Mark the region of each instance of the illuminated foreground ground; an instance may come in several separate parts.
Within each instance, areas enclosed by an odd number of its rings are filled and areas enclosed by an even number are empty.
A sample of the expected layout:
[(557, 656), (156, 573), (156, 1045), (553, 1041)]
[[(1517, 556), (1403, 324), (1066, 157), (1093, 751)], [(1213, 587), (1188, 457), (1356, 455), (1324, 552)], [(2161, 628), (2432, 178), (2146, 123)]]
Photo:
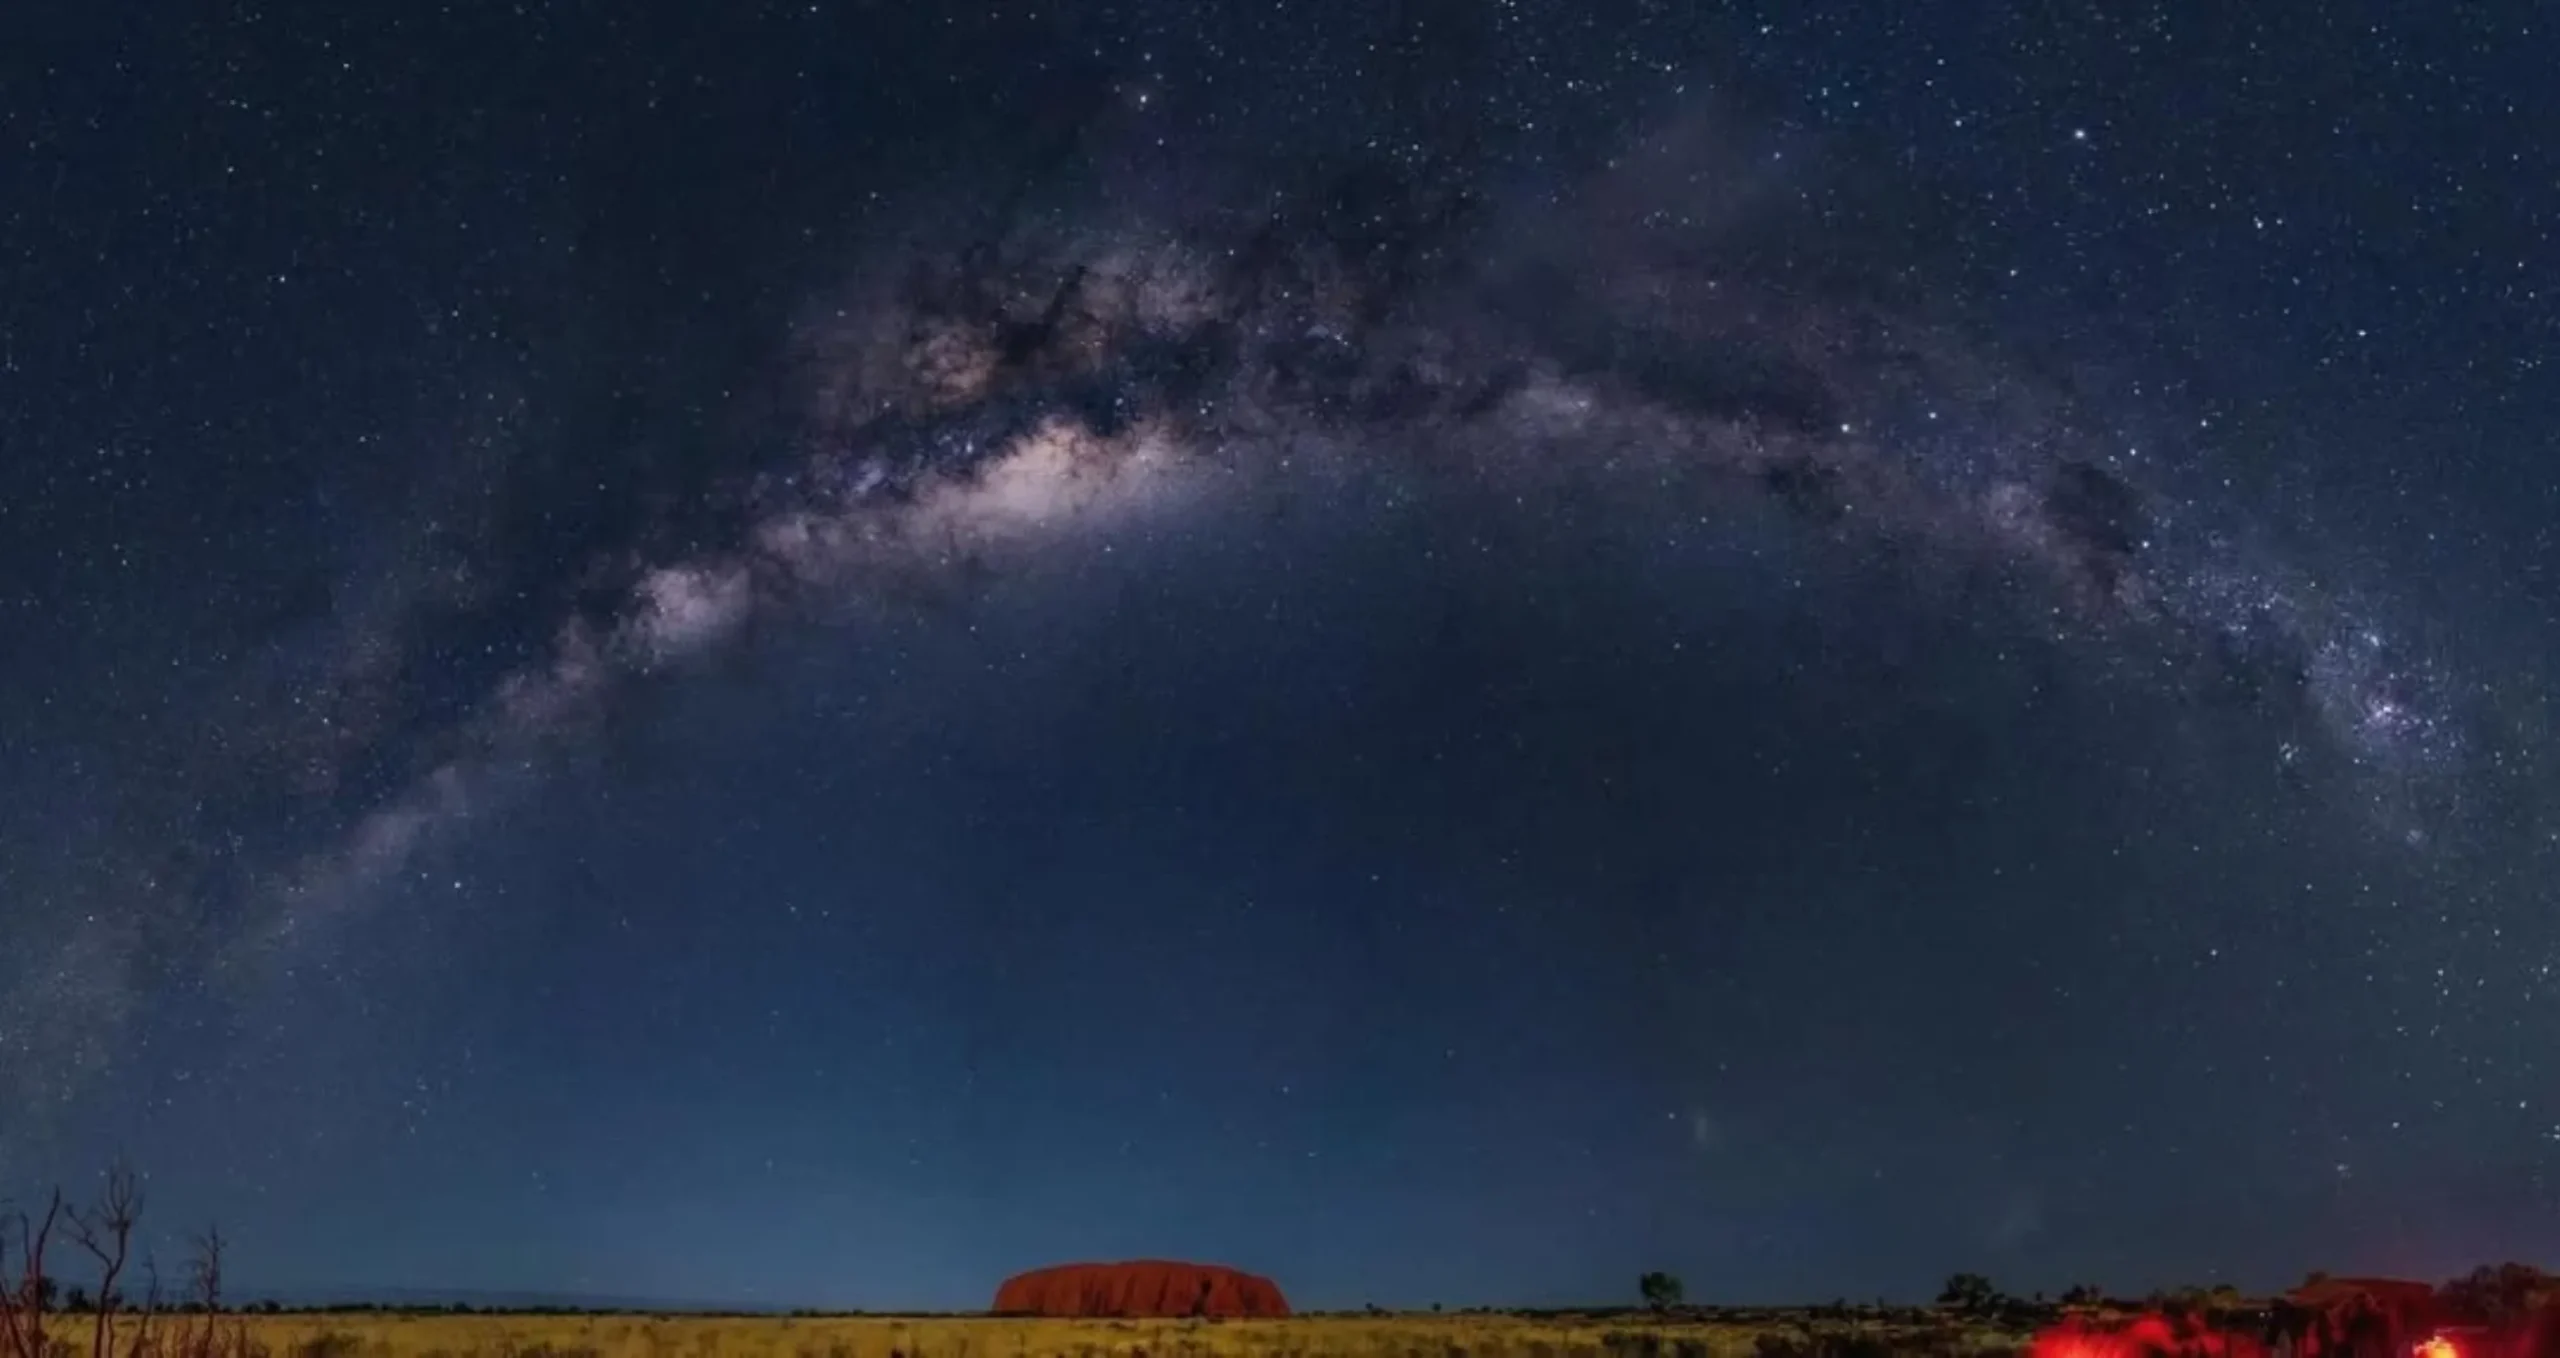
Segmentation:
[(1714, 1318), (1664, 1321), (1641, 1315), (1532, 1317), (1493, 1314), (1319, 1316), (1267, 1321), (1090, 1321), (957, 1317), (735, 1318), (591, 1316), (341, 1314), (242, 1318), (252, 1345), (272, 1358), (1031, 1358), (1036, 1355), (1256, 1358), (1265, 1355), (1427, 1355), (1431, 1358), (1568, 1358), (1642, 1354), (1684, 1358), (1962, 1358), (2017, 1352), (2024, 1336), (1947, 1324), (1902, 1321)]

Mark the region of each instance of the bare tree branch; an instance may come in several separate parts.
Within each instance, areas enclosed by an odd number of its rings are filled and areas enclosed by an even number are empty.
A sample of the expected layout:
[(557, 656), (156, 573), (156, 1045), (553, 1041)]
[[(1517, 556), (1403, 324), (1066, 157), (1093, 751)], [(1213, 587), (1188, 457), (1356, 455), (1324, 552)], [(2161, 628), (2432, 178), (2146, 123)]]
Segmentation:
[[(193, 1238), (193, 1254), (173, 1329), (160, 1323), (171, 1306), (155, 1257), (146, 1251), (138, 1263), (146, 1283), (137, 1308), (126, 1308), (118, 1285), (134, 1262), (135, 1234), (144, 1204), (139, 1175), (121, 1162), (108, 1170), (96, 1201), (85, 1207), (72, 1206), (56, 1189), (40, 1218), (0, 1203), (0, 1358), (70, 1358), (72, 1345), (48, 1334), (47, 1321), (55, 1306), (54, 1280), (46, 1274), (48, 1250), (58, 1231), (96, 1263), (100, 1273), (89, 1358), (264, 1358), (243, 1318), (224, 1326), (222, 1290), (227, 1243), (215, 1227)], [(120, 1309), (133, 1320), (122, 1333), (116, 1328)]]
[(147, 1252), (142, 1264), (146, 1285), (142, 1305), (138, 1313), (131, 1353), (134, 1358), (151, 1358), (151, 1330), (161, 1302), (161, 1281), (155, 1258)]
[(8, 1358), (47, 1358), (45, 1319), (51, 1301), (45, 1271), (48, 1243), (65, 1210), (61, 1195), (57, 1189), (40, 1221), (20, 1210), (0, 1219), (0, 1256), (8, 1250), (8, 1234), (15, 1234), (19, 1277), (13, 1283), (0, 1268), (0, 1343), (6, 1343)]
[[(223, 1261), (226, 1244), (217, 1227), (209, 1227), (194, 1240), (195, 1255), (191, 1263), (191, 1285), (201, 1316), (201, 1329), (191, 1322), (182, 1338), (182, 1351), (176, 1358), (215, 1358), (219, 1345)], [(247, 1351), (244, 1341), (240, 1350), (244, 1356)]]
[(137, 1178), (129, 1166), (120, 1163), (108, 1169), (105, 1185), (96, 1204), (86, 1212), (75, 1210), (66, 1215), (73, 1239), (97, 1261), (101, 1272), (93, 1333), (92, 1358), (115, 1358), (115, 1335), (111, 1324), (118, 1300), (117, 1284), (128, 1259), (131, 1236), (143, 1203)]

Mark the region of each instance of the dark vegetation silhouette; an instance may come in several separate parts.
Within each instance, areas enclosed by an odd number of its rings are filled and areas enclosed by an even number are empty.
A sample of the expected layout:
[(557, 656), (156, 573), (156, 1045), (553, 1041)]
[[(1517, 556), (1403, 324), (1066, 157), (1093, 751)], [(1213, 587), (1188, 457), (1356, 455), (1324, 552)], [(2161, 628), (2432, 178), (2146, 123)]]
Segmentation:
[(2511, 1324), (2560, 1304), (2560, 1277), (2528, 1264), (2511, 1262), (2482, 1266), (2444, 1285), (2438, 1296), (2448, 1314), (2468, 1323), (2488, 1325)]
[[(266, 1358), (236, 1317), (226, 1319), (222, 1295), (225, 1242), (215, 1227), (194, 1238), (181, 1293), (165, 1297), (156, 1260), (134, 1257), (134, 1235), (144, 1205), (138, 1177), (125, 1165), (109, 1168), (97, 1197), (87, 1205), (71, 1203), (57, 1187), (40, 1212), (16, 1208), (0, 1209), (0, 1358), (78, 1358), (84, 1342), (90, 1358)], [(94, 1269), (94, 1285), (63, 1286), (49, 1270), (57, 1263), (83, 1259)], [(122, 1286), (137, 1268), (142, 1286), (138, 1301), (128, 1303)]]
[(1937, 1298), (1938, 1304), (1973, 1314), (1986, 1314), (1999, 1309), (2005, 1299), (1986, 1275), (1961, 1271), (1948, 1277)]

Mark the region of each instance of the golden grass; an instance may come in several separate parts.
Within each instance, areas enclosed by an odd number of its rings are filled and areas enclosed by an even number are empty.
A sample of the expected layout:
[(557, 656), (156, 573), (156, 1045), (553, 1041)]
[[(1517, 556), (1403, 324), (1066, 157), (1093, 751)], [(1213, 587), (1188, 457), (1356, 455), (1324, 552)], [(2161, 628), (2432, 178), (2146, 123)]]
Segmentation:
[[(1758, 1358), (1763, 1337), (1830, 1347), (1845, 1339), (1868, 1351), (1964, 1358), (2014, 1353), (2018, 1336), (1951, 1325), (1916, 1325), (1856, 1320), (1751, 1324), (1711, 1318), (1662, 1320), (1647, 1316), (1519, 1316), (1496, 1314), (1318, 1316), (1256, 1321), (1086, 1320), (969, 1317), (747, 1317), (466, 1315), (381, 1313), (242, 1317), (251, 1343), (271, 1358), (1052, 1358), (1315, 1358), (1611, 1358), (1638, 1354), (1672, 1358)], [(59, 1336), (88, 1340), (86, 1326)]]

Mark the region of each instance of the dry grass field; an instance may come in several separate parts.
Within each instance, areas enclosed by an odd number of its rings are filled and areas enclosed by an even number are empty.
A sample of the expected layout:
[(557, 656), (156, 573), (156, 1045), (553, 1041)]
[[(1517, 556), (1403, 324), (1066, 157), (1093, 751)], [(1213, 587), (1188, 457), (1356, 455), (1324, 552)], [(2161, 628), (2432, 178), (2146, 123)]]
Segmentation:
[(1987, 1358), (2016, 1352), (2023, 1336), (1954, 1323), (1912, 1319), (1610, 1315), (1400, 1314), (1303, 1317), (1278, 1321), (1066, 1320), (958, 1316), (732, 1317), (376, 1313), (239, 1317), (250, 1351), (271, 1358), (1043, 1358), (1272, 1358), (1326, 1355), (1374, 1358), (1582, 1358), (1657, 1355), (1661, 1358)]

